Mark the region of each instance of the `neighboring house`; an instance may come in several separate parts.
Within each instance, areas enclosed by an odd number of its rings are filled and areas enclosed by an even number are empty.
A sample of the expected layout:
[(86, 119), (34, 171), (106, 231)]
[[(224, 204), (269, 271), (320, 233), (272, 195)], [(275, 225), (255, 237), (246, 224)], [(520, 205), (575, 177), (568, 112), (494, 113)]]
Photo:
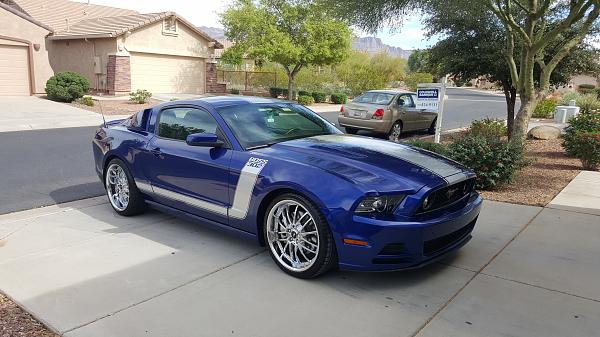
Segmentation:
[(2, 85), (17, 79), (22, 82), (23, 70), (4, 70), (5, 66), (0, 63), (0, 95), (43, 93), (46, 80), (55, 73), (63, 71), (74, 71), (82, 74), (88, 78), (93, 89), (119, 95), (138, 89), (146, 89), (155, 93), (190, 93), (225, 92), (225, 86), (216, 82), (216, 65), (214, 61), (214, 49), (223, 47), (218, 42), (173, 12), (142, 14), (130, 10), (62, 0), (0, 0), (0, 57), (0, 62), (10, 56), (9, 64), (27, 65), (28, 87), (7, 87)]
[(255, 60), (250, 58), (245, 57), (242, 61), (242, 64), (235, 66), (223, 63), (221, 59), (223, 52), (234, 45), (234, 43), (226, 39), (224, 29), (215, 27), (200, 26), (199, 29), (205, 32), (221, 44), (221, 49), (215, 49), (214, 57), (216, 61), (221, 69), (229, 70), (250, 71), (254, 71), (256, 67)]

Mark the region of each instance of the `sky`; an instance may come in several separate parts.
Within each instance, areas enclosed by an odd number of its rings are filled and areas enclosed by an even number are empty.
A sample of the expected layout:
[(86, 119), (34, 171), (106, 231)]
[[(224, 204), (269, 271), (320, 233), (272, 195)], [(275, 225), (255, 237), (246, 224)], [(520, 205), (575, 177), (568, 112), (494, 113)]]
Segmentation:
[[(172, 0), (166, 1), (144, 0), (90, 0), (91, 4), (103, 5), (131, 9), (142, 13), (146, 13), (166, 11), (173, 11), (184, 17), (185, 19), (198, 26), (222, 27), (219, 21), (218, 13), (222, 12), (230, 2), (230, 0)], [(409, 18), (399, 31), (391, 31), (388, 29), (384, 29), (376, 34), (386, 44), (404, 49), (418, 49), (433, 45), (435, 41), (426, 39), (423, 34), (423, 30), (421, 25), (417, 19)], [(357, 36), (373, 36), (373, 34), (368, 34), (356, 31)], [(79, 2), (88, 2), (84, 0)]]

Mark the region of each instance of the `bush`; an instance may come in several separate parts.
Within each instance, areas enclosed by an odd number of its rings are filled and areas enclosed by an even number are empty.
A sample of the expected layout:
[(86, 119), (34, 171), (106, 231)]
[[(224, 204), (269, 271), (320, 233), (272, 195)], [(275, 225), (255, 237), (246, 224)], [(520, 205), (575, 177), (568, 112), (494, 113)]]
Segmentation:
[(563, 146), (568, 154), (581, 160), (584, 169), (591, 170), (597, 169), (600, 164), (600, 113), (588, 113), (581, 114), (569, 120), (569, 125), (565, 128), (565, 132)]
[(302, 95), (301, 94), (298, 98), (298, 103), (299, 103), (306, 106), (314, 104), (315, 102), (312, 96)]
[(507, 135), (508, 129), (503, 120), (491, 119), (487, 118), (482, 120), (476, 120), (472, 122), (470, 127), (467, 132), (471, 136), (478, 136), (486, 138), (495, 138), (499, 139)]
[(307, 91), (301, 90), (299, 90), (297, 94), (299, 95), (297, 96), (311, 96), (311, 93)]
[(423, 149), (442, 155), (446, 155), (448, 151), (447, 148), (444, 144), (438, 143), (417, 139), (412, 140), (403, 141), (402, 143), (405, 144), (415, 147)]
[(331, 102), (335, 104), (345, 104), (347, 101), (347, 95), (342, 93), (332, 93), (330, 97)]
[(433, 81), (433, 75), (428, 73), (420, 73), (416, 72), (418, 73), (413, 73), (406, 76), (405, 79), (405, 83), (408, 88), (412, 91), (416, 91), (419, 83), (432, 83)]
[(591, 84), (582, 84), (578, 86), (577, 91), (584, 94), (589, 93), (593, 93), (595, 88), (595, 85)]
[(94, 106), (94, 101), (91, 96), (84, 96), (79, 99), (79, 101), (80, 103), (90, 107)]
[(455, 141), (448, 146), (448, 156), (454, 160), (473, 170), (477, 175), (477, 188), (487, 190), (493, 189), (513, 181), (515, 173), (527, 165), (527, 162), (524, 157), (523, 145), (515, 145), (504, 140), (494, 137), (485, 137), (472, 135), (468, 135)]
[(230, 89), (230, 93), (235, 95), (239, 95), (240, 94), (240, 90), (238, 89)]
[(130, 100), (136, 103), (141, 104), (147, 103), (149, 99), (152, 95), (152, 93), (144, 89), (139, 89), (134, 92), (130, 92)]
[(68, 72), (64, 72), (58, 73), (53, 76), (47, 81), (45, 90), (49, 99), (57, 101), (67, 102), (71, 102), (81, 97), (89, 90), (90, 84), (87, 78), (78, 73), (66, 71)]
[(327, 96), (324, 92), (315, 92), (317, 91), (311, 93), (311, 95), (316, 103), (322, 103), (326, 102)]
[(542, 99), (537, 105), (532, 115), (532, 117), (537, 118), (552, 118), (554, 115), (555, 110), (558, 102), (556, 99), (552, 98)]
[(270, 96), (273, 98), (277, 98), (281, 96), (287, 96), (288, 92), (288, 89), (286, 88), (272, 87), (269, 89)]

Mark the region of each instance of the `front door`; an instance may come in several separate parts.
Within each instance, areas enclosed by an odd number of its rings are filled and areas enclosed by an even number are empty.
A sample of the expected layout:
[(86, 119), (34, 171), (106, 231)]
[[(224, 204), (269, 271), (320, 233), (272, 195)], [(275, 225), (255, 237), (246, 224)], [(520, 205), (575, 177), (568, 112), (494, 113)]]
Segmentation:
[(211, 133), (220, 134), (217, 123), (211, 114), (207, 111), (198, 107), (170, 107), (159, 112), (157, 119), (155, 137), (148, 143), (148, 153), (145, 157), (149, 159), (143, 169), (152, 186), (154, 195), (161, 203), (216, 221), (227, 223), (227, 209), (229, 205), (229, 168), (232, 152), (227, 146), (219, 147), (205, 147), (188, 145), (185, 140), (189, 134), (198, 133)]

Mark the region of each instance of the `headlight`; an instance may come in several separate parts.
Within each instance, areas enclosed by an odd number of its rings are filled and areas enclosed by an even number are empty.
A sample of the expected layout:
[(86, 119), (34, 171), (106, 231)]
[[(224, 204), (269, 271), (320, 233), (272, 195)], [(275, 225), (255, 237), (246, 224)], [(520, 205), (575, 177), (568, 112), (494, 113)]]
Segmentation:
[(367, 197), (362, 200), (356, 208), (355, 213), (369, 213), (390, 214), (394, 212), (395, 210), (405, 197), (404, 195), (399, 195), (395, 196), (387, 196)]

